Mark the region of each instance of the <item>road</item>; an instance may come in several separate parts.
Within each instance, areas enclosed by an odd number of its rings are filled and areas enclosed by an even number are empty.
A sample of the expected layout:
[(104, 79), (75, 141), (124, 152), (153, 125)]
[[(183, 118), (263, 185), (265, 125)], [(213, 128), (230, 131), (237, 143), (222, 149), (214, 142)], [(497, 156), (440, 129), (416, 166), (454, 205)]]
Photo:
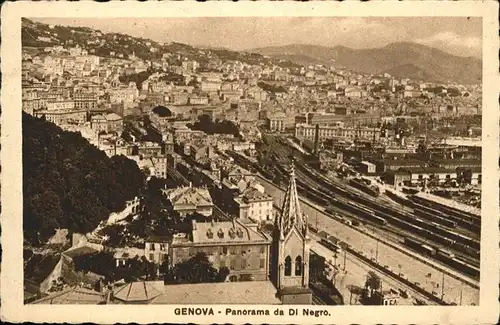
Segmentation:
[[(443, 279), (442, 272), (399, 251), (359, 232), (342, 223), (337, 221), (318, 211), (309, 205), (301, 202), (302, 211), (308, 215), (310, 223), (315, 223), (317, 217), (319, 229), (323, 230), (348, 243), (357, 251), (362, 251), (366, 256), (376, 258), (379, 264), (388, 266), (392, 269), (404, 274), (410, 281), (420, 283), (421, 287), (430, 292), (435, 292), (441, 296), (443, 285)], [(444, 277), (444, 299), (446, 302), (466, 305), (479, 304), (479, 290), (458, 280), (446, 275)], [(283, 191), (268, 182), (260, 181), (267, 193), (274, 197), (275, 202), (279, 207), (284, 196)]]

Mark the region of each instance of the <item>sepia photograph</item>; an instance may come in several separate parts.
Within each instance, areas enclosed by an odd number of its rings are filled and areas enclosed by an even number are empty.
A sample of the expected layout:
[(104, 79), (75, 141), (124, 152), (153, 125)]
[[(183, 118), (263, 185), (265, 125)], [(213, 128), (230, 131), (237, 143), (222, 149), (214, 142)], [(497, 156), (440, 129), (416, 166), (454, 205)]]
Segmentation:
[[(485, 130), (484, 115), (499, 107), (484, 108), (484, 16), (472, 16), (325, 16), (316, 15), (234, 16), (114, 17), (22, 14), (20, 18), (20, 105), (18, 113), (20, 132), (20, 216), (22, 251), (22, 305), (176, 305), (175, 315), (277, 316), (280, 312), (272, 306), (288, 305), (284, 315), (307, 317), (311, 322), (341, 306), (417, 306), (482, 306), (482, 254), (498, 256), (498, 188), (496, 192), (496, 210), (485, 215), (494, 218), (496, 251), (482, 251), (484, 183), (498, 178), (498, 173), (484, 176), (485, 134), (498, 141), (498, 130)], [(498, 147), (489, 164), (497, 171)], [(498, 288), (498, 278), (489, 284)]]

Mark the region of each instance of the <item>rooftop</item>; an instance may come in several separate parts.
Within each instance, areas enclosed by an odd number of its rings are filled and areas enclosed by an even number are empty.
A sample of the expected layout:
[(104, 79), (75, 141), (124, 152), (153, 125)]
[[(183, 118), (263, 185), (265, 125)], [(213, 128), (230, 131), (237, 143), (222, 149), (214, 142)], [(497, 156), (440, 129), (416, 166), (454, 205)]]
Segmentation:
[(174, 189), (162, 189), (163, 194), (171, 201), (172, 205), (193, 204), (199, 206), (212, 206), (213, 204), (212, 199), (209, 192), (207, 188), (185, 187), (179, 187)]
[(66, 305), (71, 304), (87, 304), (91, 305), (102, 304), (105, 302), (105, 297), (102, 293), (87, 289), (83, 288), (76, 287), (74, 288), (69, 288), (59, 292), (50, 295), (33, 302), (33, 304), (62, 304)]
[(273, 198), (269, 195), (260, 191), (257, 189), (253, 187), (249, 187), (243, 191), (241, 198), (246, 202), (255, 201), (272, 200)]
[[(238, 220), (233, 219), (233, 221), (209, 222), (199, 222), (193, 221), (192, 238), (192, 243), (196, 244), (203, 243), (259, 243), (257, 242), (267, 243), (268, 239), (260, 231), (252, 229)], [(179, 241), (174, 240), (174, 244)]]
[(151, 281), (147, 282), (144, 281), (140, 282), (135, 282), (129, 283), (115, 290), (113, 296), (113, 298), (125, 303), (129, 303), (148, 302), (162, 294), (163, 281)]
[(152, 304), (248, 304), (282, 304), (276, 294), (276, 290), (272, 283), (268, 281), (249, 281), (247, 282), (233, 282), (211, 283), (168, 285), (164, 286), (163, 294), (152, 301)]
[(108, 115), (107, 113), (106, 119), (109, 121), (115, 121), (122, 120), (122, 117), (121, 117), (115, 113), (109, 113)]

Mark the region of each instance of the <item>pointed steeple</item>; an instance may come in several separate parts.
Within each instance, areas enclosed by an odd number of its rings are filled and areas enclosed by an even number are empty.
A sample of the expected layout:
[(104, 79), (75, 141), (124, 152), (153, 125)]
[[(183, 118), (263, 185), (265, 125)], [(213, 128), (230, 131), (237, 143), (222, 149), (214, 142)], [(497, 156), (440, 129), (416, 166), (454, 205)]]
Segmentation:
[(300, 205), (299, 197), (297, 192), (294, 165), (292, 161), (290, 173), (290, 179), (289, 183), (284, 199), (281, 213), (279, 219), (278, 225), (280, 232), (286, 237), (293, 227), (295, 227), (303, 234), (304, 225), (307, 227), (305, 223), (304, 216), (301, 212)]

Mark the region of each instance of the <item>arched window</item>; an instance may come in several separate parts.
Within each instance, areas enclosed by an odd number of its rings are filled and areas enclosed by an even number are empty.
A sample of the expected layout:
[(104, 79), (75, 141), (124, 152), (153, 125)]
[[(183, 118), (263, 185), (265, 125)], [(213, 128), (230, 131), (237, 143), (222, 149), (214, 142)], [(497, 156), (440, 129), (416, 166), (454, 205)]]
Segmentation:
[(287, 256), (285, 259), (284, 275), (286, 276), (290, 276), (291, 274), (292, 265), (292, 260), (290, 256)]
[(295, 275), (298, 276), (302, 275), (302, 259), (300, 255), (296, 257), (295, 262)]

